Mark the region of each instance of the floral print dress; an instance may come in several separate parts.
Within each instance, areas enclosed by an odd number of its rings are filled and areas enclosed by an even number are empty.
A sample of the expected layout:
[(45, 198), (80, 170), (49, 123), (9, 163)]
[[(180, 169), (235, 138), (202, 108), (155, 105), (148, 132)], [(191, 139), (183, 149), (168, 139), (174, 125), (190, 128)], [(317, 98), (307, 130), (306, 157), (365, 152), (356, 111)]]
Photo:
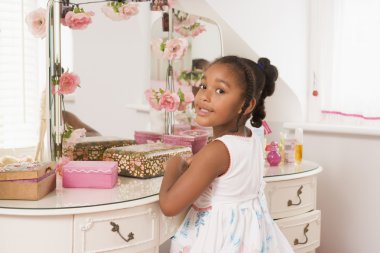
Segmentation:
[(230, 153), (230, 166), (227, 172), (216, 179), (212, 183), (193, 204), (183, 222), (172, 239), (170, 253), (177, 253), (265, 253), (283, 253), (294, 252), (290, 245), (269, 214), (264, 193), (265, 183), (263, 179), (264, 161), (261, 143), (257, 136), (245, 137), (230, 135), (226, 135), (216, 139), (224, 143)]

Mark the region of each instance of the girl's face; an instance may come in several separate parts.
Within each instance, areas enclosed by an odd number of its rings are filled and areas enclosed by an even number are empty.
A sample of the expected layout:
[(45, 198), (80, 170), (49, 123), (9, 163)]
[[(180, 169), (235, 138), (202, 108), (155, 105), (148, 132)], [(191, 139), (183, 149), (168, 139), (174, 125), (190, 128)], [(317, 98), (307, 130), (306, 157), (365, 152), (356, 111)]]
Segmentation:
[(231, 65), (227, 64), (216, 63), (210, 66), (206, 71), (200, 88), (195, 98), (196, 122), (202, 126), (214, 127), (214, 135), (216, 130), (223, 133), (231, 130), (236, 129), (236, 125), (237, 119), (245, 100), (243, 87), (240, 83), (237, 75)]

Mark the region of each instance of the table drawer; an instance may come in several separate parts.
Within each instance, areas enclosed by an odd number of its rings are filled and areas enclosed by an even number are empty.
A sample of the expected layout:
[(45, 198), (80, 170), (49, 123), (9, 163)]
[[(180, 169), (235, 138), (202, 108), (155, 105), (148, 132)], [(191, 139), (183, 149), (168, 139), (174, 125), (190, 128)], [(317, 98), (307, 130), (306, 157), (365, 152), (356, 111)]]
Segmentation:
[(159, 230), (158, 221), (160, 212), (157, 204), (152, 204), (141, 207), (137, 207), (113, 211), (102, 212), (89, 214), (74, 215), (74, 252), (106, 252), (110, 251), (115, 252), (145, 252), (145, 250), (158, 245), (159, 239)]
[(320, 244), (320, 234), (321, 218), (321, 214), (319, 210), (314, 211), (310, 212), (294, 217), (275, 220), (279, 227), (286, 237), (296, 253), (304, 253), (312, 251), (317, 248)]
[(317, 183), (316, 176), (311, 176), (302, 178), (290, 180), (268, 182), (265, 189), (265, 194), (267, 199), (269, 211), (274, 219), (290, 217), (310, 211), (316, 209), (316, 189)]

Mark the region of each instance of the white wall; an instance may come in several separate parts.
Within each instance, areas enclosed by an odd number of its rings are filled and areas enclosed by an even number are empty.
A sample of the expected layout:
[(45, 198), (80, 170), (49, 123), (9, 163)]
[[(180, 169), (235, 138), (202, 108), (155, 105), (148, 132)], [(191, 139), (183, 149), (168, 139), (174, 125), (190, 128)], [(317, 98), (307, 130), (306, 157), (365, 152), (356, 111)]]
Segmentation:
[[(268, 100), (267, 107), (268, 118), (271, 122), (275, 133), (281, 129), (283, 121), (300, 121), (305, 119), (306, 97), (308, 74), (309, 1), (296, 0), (286, 1), (280, 1), (270, 0), (266, 1), (250, 0), (229, 1), (223, 0), (195, 0), (191, 1), (179, 0), (182, 8), (214, 19), (222, 26), (225, 54), (236, 54), (256, 59), (260, 56), (268, 56), (279, 69), (280, 75), (275, 95)], [(318, 162), (323, 166), (324, 170), (319, 177), (317, 206), (322, 212), (322, 224), (320, 253), (342, 252), (347, 253), (361, 252), (370, 253), (378, 252), (378, 228), (380, 224), (380, 204), (378, 200), (380, 192), (380, 164), (379, 137), (341, 134), (334, 134), (306, 132), (304, 140), (304, 158)]]
[(380, 203), (379, 199), (380, 193), (380, 161), (379, 136), (365, 136), (345, 134), (306, 132), (304, 138), (304, 158), (318, 162), (324, 169), (318, 177), (318, 192), (317, 207), (321, 210), (322, 216), (321, 245), (317, 252), (322, 253), (340, 252), (345, 253), (375, 253), (379, 252)]
[(132, 137), (134, 130), (145, 129), (149, 118), (149, 114), (141, 114), (127, 108), (126, 104), (146, 104), (143, 91), (149, 86), (150, 78), (150, 29), (151, 21), (149, 3), (140, 3), (139, 14), (126, 21), (111, 21), (99, 10), (103, 4), (84, 5), (85, 11), (92, 10), (96, 13), (91, 24), (85, 30), (73, 31), (73, 71), (81, 77), (81, 88), (77, 89), (73, 97), (74, 101), (69, 101), (65, 103), (67, 110), (74, 112), (86, 123), (92, 126), (103, 135), (113, 136)]

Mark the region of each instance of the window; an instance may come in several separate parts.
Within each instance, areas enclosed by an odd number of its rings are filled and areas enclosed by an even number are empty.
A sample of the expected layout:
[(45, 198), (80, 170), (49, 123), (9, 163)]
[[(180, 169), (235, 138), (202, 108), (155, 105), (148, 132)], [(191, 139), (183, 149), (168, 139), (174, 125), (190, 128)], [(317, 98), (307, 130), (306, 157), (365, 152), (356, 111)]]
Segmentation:
[(318, 90), (319, 95), (315, 97), (310, 94), (311, 115), (313, 122), (317, 117), (326, 122), (337, 122), (351, 124), (380, 126), (380, 100), (378, 96), (380, 92), (380, 78), (378, 66), (380, 61), (380, 0), (364, 0), (360, 1), (346, 0), (318, 0), (311, 1), (312, 15), (311, 42), (311, 64), (313, 89)]
[(29, 33), (25, 20), (25, 16), (31, 11), (37, 8), (38, 0), (1, 0), (0, 3), (0, 156), (4, 154), (7, 149), (22, 148), (36, 146), (38, 139), (38, 133), (40, 114), (40, 99), (42, 90), (45, 85), (45, 39), (36, 39)]

